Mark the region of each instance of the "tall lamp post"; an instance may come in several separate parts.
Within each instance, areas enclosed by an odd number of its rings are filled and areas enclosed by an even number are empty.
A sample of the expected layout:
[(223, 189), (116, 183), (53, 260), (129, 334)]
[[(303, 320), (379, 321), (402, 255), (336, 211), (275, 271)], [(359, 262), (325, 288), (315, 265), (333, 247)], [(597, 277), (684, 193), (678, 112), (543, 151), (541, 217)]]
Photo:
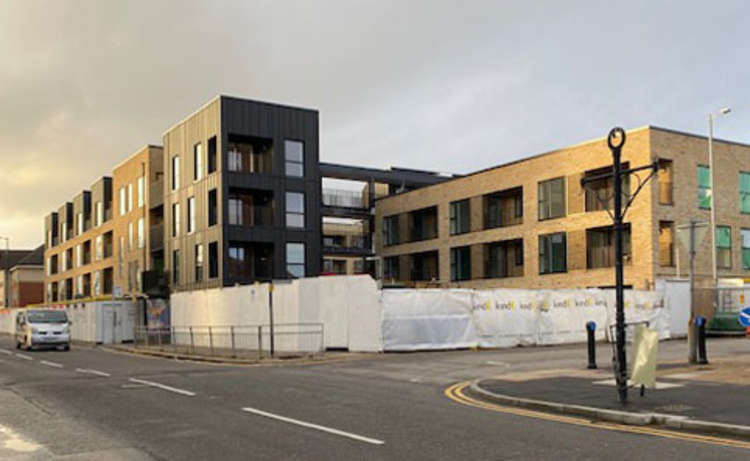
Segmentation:
[(729, 107), (724, 107), (716, 113), (709, 113), (708, 118), (708, 148), (709, 164), (711, 188), (711, 217), (712, 257), (712, 274), (714, 287), (716, 287), (718, 282), (717, 267), (716, 236), (716, 208), (717, 204), (715, 198), (717, 196), (715, 188), (715, 172), (713, 158), (713, 129), (714, 121), (718, 116), (730, 114), (731, 110)]
[(10, 302), (8, 282), (9, 282), (10, 261), (9, 260), (9, 237), (0, 236), (0, 240), (5, 240), (5, 260), (3, 266), (4, 267), (3, 274), (3, 298), (4, 307), (9, 307)]

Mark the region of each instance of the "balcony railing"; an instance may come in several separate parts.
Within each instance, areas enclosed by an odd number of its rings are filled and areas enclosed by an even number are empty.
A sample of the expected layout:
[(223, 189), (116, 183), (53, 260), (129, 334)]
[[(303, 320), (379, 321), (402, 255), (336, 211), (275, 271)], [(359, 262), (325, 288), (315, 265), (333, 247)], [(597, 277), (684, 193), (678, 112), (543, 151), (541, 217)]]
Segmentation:
[(244, 206), (237, 212), (233, 211), (230, 207), (228, 223), (231, 225), (236, 225), (245, 227), (266, 226), (272, 226), (274, 221), (274, 207), (270, 206)]
[(336, 241), (330, 238), (323, 238), (323, 253), (329, 253), (344, 254), (348, 253), (355, 254), (360, 254), (371, 249), (372, 248), (370, 239), (363, 236), (353, 236), (348, 243), (345, 241)]
[(322, 201), (324, 206), (342, 207), (349, 208), (365, 208), (363, 197), (361, 192), (347, 190), (329, 189), (323, 189), (322, 194)]

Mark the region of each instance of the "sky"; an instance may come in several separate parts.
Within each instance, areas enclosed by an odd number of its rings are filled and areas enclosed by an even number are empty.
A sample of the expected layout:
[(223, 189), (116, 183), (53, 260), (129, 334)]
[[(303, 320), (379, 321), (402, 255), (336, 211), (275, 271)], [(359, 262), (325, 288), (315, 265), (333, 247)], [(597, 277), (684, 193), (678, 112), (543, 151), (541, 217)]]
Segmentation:
[(74, 1), (0, 0), (0, 236), (9, 236), (13, 248), (31, 248), (43, 242), (43, 218), (144, 145), (161, 143), (162, 132), (216, 95), (224, 94), (314, 108), (320, 112), (320, 160), (375, 167), (397, 166), (457, 173), (465, 173), (603, 136), (616, 124), (630, 129), (648, 124), (706, 134), (708, 113), (730, 105), (733, 113), (716, 121), (715, 136), (750, 144), (750, 42), (747, 31), (750, 3), (743, 1), (546, 1), (334, 0), (296, 1), (78, 0)]

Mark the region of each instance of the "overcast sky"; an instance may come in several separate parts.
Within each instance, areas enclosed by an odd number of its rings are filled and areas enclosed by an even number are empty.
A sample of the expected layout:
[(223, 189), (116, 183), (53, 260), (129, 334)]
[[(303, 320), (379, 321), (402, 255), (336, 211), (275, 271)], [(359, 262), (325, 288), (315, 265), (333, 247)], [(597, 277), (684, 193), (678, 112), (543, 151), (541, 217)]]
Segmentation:
[(0, 235), (10, 235), (12, 247), (32, 247), (43, 242), (43, 216), (112, 170), (114, 165), (147, 143), (161, 144), (162, 131), (219, 93), (317, 108), (320, 112), (321, 160), (379, 167), (397, 166), (463, 173), (605, 135), (614, 124), (630, 128), (650, 124), (704, 134), (708, 112), (730, 104), (733, 114), (717, 122), (716, 136), (750, 143), (750, 50), (748, 1), (601, 2), (525, 1), (285, 1), (62, 1), (0, 0)]

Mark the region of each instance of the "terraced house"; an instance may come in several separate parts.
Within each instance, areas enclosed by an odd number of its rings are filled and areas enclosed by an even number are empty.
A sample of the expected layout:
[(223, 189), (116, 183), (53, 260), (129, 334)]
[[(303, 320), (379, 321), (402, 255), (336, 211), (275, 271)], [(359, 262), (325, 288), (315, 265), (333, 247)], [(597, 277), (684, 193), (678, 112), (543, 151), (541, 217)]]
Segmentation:
[[(612, 157), (604, 137), (470, 174), (437, 184), (379, 199), (376, 203), (376, 251), (382, 258), (382, 271), (385, 284), (433, 286), (548, 288), (607, 287), (614, 285), (614, 235), (611, 219), (606, 210), (612, 206), (613, 181), (601, 180), (583, 189), (580, 179), (612, 170)], [(750, 275), (750, 145), (714, 139), (714, 161), (716, 184), (712, 189), (706, 137), (650, 126), (628, 131), (622, 159), (626, 169), (658, 161), (658, 172), (653, 180), (644, 186), (627, 213), (625, 238), (625, 284), (638, 289), (652, 288), (658, 278), (688, 275), (688, 251), (677, 243), (676, 228), (694, 219), (709, 222), (713, 196), (716, 203), (716, 247), (719, 278), (743, 278)], [(697, 251), (695, 268), (699, 282), (712, 280), (712, 240), (708, 234)], [(628, 196), (649, 173), (641, 172), (624, 185)]]

